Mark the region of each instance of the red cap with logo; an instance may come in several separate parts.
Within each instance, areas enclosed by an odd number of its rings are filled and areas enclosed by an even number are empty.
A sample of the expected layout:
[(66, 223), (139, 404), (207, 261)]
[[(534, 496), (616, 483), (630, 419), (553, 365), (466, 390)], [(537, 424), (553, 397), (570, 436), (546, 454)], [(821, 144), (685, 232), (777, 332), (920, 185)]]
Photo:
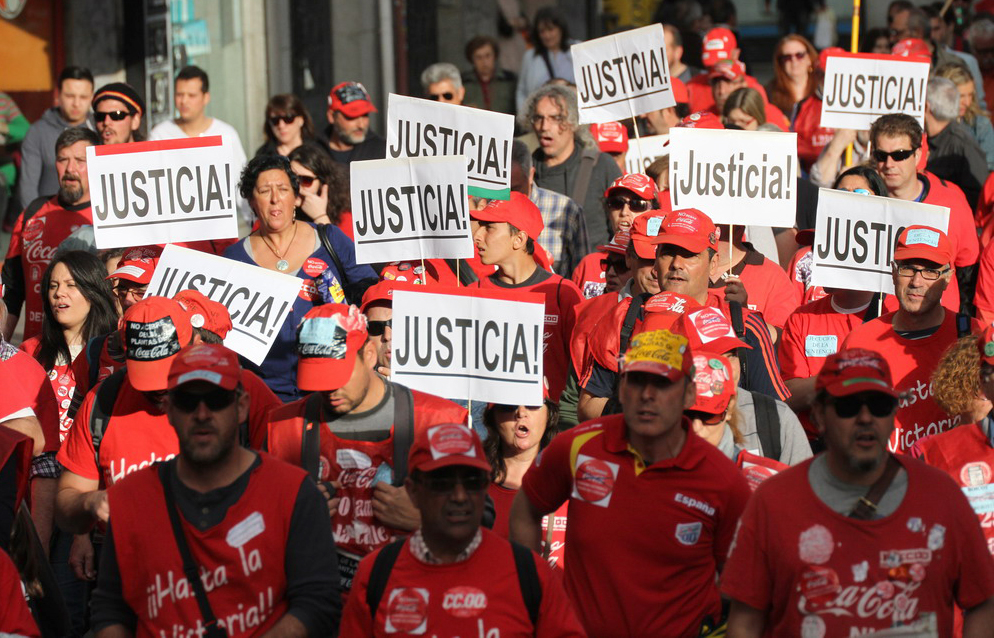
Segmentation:
[(184, 290), (175, 294), (173, 298), (188, 311), (192, 327), (205, 329), (219, 336), (224, 339), (233, 326), (227, 307), (220, 303), (212, 300), (196, 290)]
[(630, 230), (630, 240), (634, 247), (636, 254), (643, 259), (655, 259), (656, 253), (654, 245), (663, 225), (664, 215), (655, 210), (636, 216)]
[(423, 285), (411, 282), (386, 279), (380, 281), (366, 290), (362, 298), (360, 311), (365, 314), (368, 308), (374, 304), (379, 302), (392, 307), (392, 300), (394, 291), (398, 289), (402, 290), (421, 291), (426, 290)]
[(641, 173), (630, 173), (616, 179), (605, 191), (604, 196), (607, 197), (613, 192), (617, 190), (628, 190), (645, 200), (651, 201), (656, 198), (658, 191), (655, 181), (646, 175)]
[(607, 244), (598, 246), (596, 250), (610, 252), (623, 255), (626, 253), (631, 238), (629, 230), (625, 229), (616, 232), (611, 241)]
[(492, 200), (481, 210), (474, 210), (470, 212), (471, 218), (486, 222), (506, 222), (525, 232), (529, 238), (537, 241), (544, 227), (544, 222), (539, 209), (525, 194), (515, 191), (511, 191), (509, 200)]
[(682, 376), (689, 376), (692, 369), (691, 358), (686, 337), (664, 329), (643, 332), (633, 337), (632, 341), (621, 362), (619, 369), (622, 374), (633, 372), (644, 372), (664, 377), (674, 382)]
[(362, 84), (357, 82), (342, 82), (334, 87), (329, 94), (329, 109), (340, 112), (349, 118), (355, 118), (377, 111), (371, 100), (368, 92)]
[(675, 101), (679, 104), (687, 104), (690, 102), (689, 91), (687, 88), (685, 83), (678, 78), (672, 77), (671, 80), (671, 89), (673, 93)]
[(691, 297), (678, 293), (665, 291), (656, 294), (649, 298), (643, 306), (644, 318), (637, 322), (633, 330), (633, 335), (658, 330), (670, 330), (677, 333), (684, 334), (682, 330), (673, 328), (681, 319), (685, 313), (702, 307), (699, 303)]
[(914, 259), (924, 259), (941, 265), (950, 264), (953, 251), (947, 235), (938, 229), (920, 225), (913, 225), (906, 228), (899, 236), (893, 257), (895, 261)]
[(155, 245), (150, 245), (133, 248), (126, 252), (123, 256), (114, 272), (107, 277), (107, 279), (116, 278), (127, 280), (142, 285), (150, 283), (162, 252), (163, 247)]
[(719, 233), (712, 220), (700, 210), (691, 208), (672, 211), (665, 216), (658, 234), (650, 243), (657, 244), (669, 244), (676, 245), (696, 253), (701, 253), (707, 248), (718, 250)]
[(168, 377), (168, 389), (170, 390), (192, 381), (203, 381), (228, 390), (234, 390), (240, 382), (242, 373), (237, 354), (222, 345), (201, 343), (184, 347), (175, 358), (170, 367)]
[(128, 378), (132, 386), (139, 391), (159, 391), (167, 389), (170, 366), (182, 348), (191, 342), (193, 334), (188, 312), (175, 300), (163, 297), (153, 296), (141, 300), (126, 310), (121, 321), (120, 333), (125, 349)]
[(880, 392), (893, 397), (899, 396), (893, 387), (891, 374), (887, 360), (877, 352), (858, 348), (841, 351), (828, 357), (816, 378), (816, 391), (824, 390), (832, 396), (845, 396), (866, 391)]
[(358, 351), (366, 341), (368, 336), (367, 321), (356, 306), (343, 304), (324, 304), (310, 309), (298, 327), (296, 333), (296, 349), (298, 357), (297, 372), (297, 385), (303, 391), (330, 391), (339, 389), (349, 381), (353, 372)]
[(703, 350), (709, 352), (725, 353), (740, 348), (752, 349), (748, 344), (736, 336), (732, 323), (720, 309), (712, 307), (706, 307), (689, 311), (681, 318), (680, 327), (681, 332), (687, 336), (691, 347), (694, 351)]
[(931, 52), (928, 46), (924, 40), (916, 38), (905, 38), (896, 43), (892, 48), (892, 54), (902, 57), (909, 58), (922, 58), (927, 61), (931, 59)]
[(994, 365), (994, 326), (988, 325), (980, 336), (978, 343), (978, 347), (981, 359), (985, 363), (989, 365)]
[(720, 354), (695, 351), (692, 357), (694, 368), (693, 379), (696, 386), (696, 397), (695, 404), (688, 409), (714, 415), (725, 413), (736, 388), (731, 365), (728, 359)]
[(720, 61), (712, 67), (708, 77), (712, 80), (720, 78), (730, 81), (733, 81), (743, 77), (747, 74), (744, 64), (740, 61), (734, 60)]
[(441, 424), (417, 430), (409, 452), (408, 467), (410, 471), (416, 470), (426, 472), (450, 466), (468, 466), (491, 472), (491, 467), (486, 458), (481, 441), (475, 431), (463, 424)]
[(629, 137), (626, 127), (617, 122), (606, 122), (601, 124), (590, 124), (590, 130), (601, 152), (608, 153), (626, 153), (628, 149), (628, 143)]
[(704, 39), (703, 46), (702, 61), (705, 67), (710, 67), (723, 60), (731, 59), (732, 53), (737, 46), (737, 41), (735, 36), (730, 29), (722, 27), (716, 27), (707, 32)]
[(682, 128), (708, 129), (721, 130), (725, 128), (719, 117), (715, 114), (709, 111), (700, 111), (688, 115), (682, 120), (678, 126)]

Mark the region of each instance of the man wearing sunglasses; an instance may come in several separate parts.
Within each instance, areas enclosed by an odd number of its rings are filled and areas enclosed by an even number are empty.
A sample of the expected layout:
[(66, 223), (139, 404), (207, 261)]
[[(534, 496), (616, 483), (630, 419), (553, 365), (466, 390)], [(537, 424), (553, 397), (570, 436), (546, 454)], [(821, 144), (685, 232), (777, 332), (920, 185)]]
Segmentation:
[(914, 225), (904, 230), (898, 238), (894, 254), (892, 277), (899, 309), (856, 327), (843, 342), (841, 349), (860, 348), (877, 350), (886, 358), (889, 368), (897, 380), (897, 391), (903, 396), (895, 418), (894, 433), (889, 443), (891, 452), (902, 453), (908, 452), (918, 439), (951, 429), (959, 424), (959, 416), (948, 416), (931, 395), (931, 378), (944, 351), (960, 337), (971, 332), (979, 332), (980, 324), (975, 320), (948, 310), (939, 301), (951, 278), (952, 246), (945, 233), (930, 227)]
[[(181, 349), (169, 368), (165, 412), (179, 442), (177, 457), (136, 472), (130, 480), (114, 485), (108, 492), (108, 501), (115, 514), (101, 554), (100, 578), (93, 599), (93, 626), (96, 634), (105, 637), (136, 633), (138, 628), (151, 633), (194, 633), (209, 622), (202, 602), (232, 635), (322, 636), (336, 633), (341, 606), (335, 575), (335, 552), (324, 498), (302, 470), (239, 445), (238, 432), (250, 409), (250, 399), (241, 383), (242, 373), (236, 354), (221, 345), (198, 344)], [(195, 564), (204, 591), (187, 580), (188, 595), (168, 594), (162, 584), (182, 577), (190, 560)]]
[(103, 144), (115, 144), (128, 143), (142, 140), (140, 129), (145, 109), (144, 102), (132, 86), (121, 81), (102, 86), (94, 95), (92, 102), (97, 131), (101, 138)]
[(722, 578), (721, 592), (732, 600), (727, 636), (739, 638), (767, 635), (836, 636), (883, 633), (952, 636), (954, 604), (965, 611), (963, 636), (988, 636), (994, 621), (994, 568), (982, 532), (962, 491), (939, 470), (888, 450), (899, 400), (886, 359), (873, 350), (852, 349), (830, 356), (819, 373), (812, 415), (826, 442), (826, 452), (768, 479), (755, 493), (743, 515)]
[(431, 65), (424, 70), (421, 76), (421, 83), (427, 99), (449, 104), (461, 105), (466, 91), (462, 84), (461, 73), (454, 64), (441, 62)]

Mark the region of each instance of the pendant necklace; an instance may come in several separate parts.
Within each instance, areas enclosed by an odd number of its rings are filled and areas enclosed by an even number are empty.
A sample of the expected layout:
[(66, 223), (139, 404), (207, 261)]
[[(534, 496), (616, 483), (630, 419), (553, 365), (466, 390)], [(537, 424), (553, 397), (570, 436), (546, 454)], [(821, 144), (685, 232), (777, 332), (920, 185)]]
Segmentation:
[(296, 222), (294, 222), (294, 228), (290, 243), (288, 245), (283, 255), (280, 255), (270, 243), (266, 235), (260, 234), (261, 237), (266, 245), (277, 258), (276, 269), (281, 272), (286, 272), (289, 268), (289, 263), (285, 258), (291, 247), (296, 234)]

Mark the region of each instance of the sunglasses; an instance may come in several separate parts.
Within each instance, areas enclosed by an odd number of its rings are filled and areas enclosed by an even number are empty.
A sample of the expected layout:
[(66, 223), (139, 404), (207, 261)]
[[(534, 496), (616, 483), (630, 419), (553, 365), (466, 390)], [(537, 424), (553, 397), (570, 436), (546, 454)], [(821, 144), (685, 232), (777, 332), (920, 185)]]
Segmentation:
[(384, 321), (375, 321), (371, 320), (367, 322), (367, 328), (369, 336), (380, 336), (384, 334), (387, 327), (392, 327), (392, 318)]
[(897, 406), (897, 399), (884, 394), (874, 392), (866, 395), (852, 395), (832, 399), (832, 405), (837, 415), (841, 418), (854, 418), (861, 410), (865, 404), (869, 410), (871, 415), (875, 417), (885, 417), (893, 413)]
[(293, 114), (284, 114), (282, 115), (273, 115), (268, 117), (268, 122), (272, 127), (276, 127), (280, 121), (286, 124), (292, 124), (299, 115)]
[(808, 55), (806, 51), (804, 52), (799, 52), (791, 54), (781, 54), (778, 58), (781, 63), (785, 63), (792, 60), (796, 60), (799, 61), (803, 59)]
[(607, 205), (610, 210), (622, 210), (626, 204), (633, 213), (643, 213), (651, 209), (651, 202), (638, 198), (629, 198), (618, 195), (613, 195), (607, 198)]
[(726, 415), (726, 411), (718, 414), (713, 414), (701, 411), (691, 410), (687, 410), (683, 412), (687, 418), (692, 421), (696, 419), (700, 420), (704, 425), (716, 425), (722, 422)]
[(879, 163), (885, 163), (889, 157), (896, 162), (904, 161), (913, 155), (916, 149), (914, 149), (893, 151), (889, 153), (881, 150), (873, 150), (872, 155), (873, 159)]
[(298, 180), (301, 186), (305, 188), (309, 188), (317, 181), (319, 181), (319, 178), (315, 176), (298, 175)]
[(614, 259), (606, 258), (599, 261), (601, 266), (605, 271), (612, 269), (616, 271), (623, 271), (627, 269), (627, 265), (624, 259)]
[(110, 112), (94, 112), (94, 118), (96, 122), (101, 123), (109, 116), (112, 121), (122, 121), (131, 114), (126, 111), (114, 111)]
[(481, 492), (488, 488), (490, 481), (488, 476), (482, 472), (478, 471), (466, 474), (453, 474), (433, 475), (427, 474), (422, 477), (421, 481), (430, 491), (441, 493), (452, 492), (455, 488), (457, 483), (461, 483), (464, 488), (467, 492)]
[(454, 97), (454, 93), (450, 92), (446, 92), (439, 94), (431, 94), (428, 96), (430, 100), (437, 101), (443, 99), (447, 101), (451, 101)]
[(237, 391), (218, 388), (206, 393), (191, 393), (180, 390), (172, 390), (169, 394), (171, 404), (180, 411), (187, 413), (193, 413), (202, 402), (211, 411), (219, 411), (229, 407), (235, 400)]

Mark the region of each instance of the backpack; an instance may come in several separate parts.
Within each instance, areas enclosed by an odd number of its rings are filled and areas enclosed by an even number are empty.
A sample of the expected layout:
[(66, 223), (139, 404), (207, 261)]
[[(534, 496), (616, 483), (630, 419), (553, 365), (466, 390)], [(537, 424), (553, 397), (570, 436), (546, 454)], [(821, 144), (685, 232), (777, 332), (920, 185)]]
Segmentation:
[[(633, 297), (625, 316), (619, 333), (619, 354), (624, 354), (628, 349), (636, 321), (642, 318), (644, 304), (652, 295), (648, 293), (641, 293)], [(621, 406), (618, 396), (618, 381), (616, 377), (614, 390), (603, 409), (602, 416), (606, 415), (617, 414), (621, 412)]]

